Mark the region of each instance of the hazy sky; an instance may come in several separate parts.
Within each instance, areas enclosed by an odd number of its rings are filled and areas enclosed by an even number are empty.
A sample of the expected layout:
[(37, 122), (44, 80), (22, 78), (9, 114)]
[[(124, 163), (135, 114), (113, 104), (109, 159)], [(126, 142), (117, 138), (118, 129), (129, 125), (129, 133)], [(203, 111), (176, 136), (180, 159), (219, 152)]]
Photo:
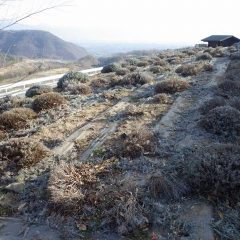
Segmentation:
[[(37, 28), (46, 28), (70, 41), (108, 41), (121, 42), (176, 43), (194, 43), (199, 42), (202, 38), (212, 34), (233, 34), (240, 38), (239, 16), (240, 0), (230, 0), (226, 1), (220, 0), (203, 0), (199, 1), (195, 0), (74, 0), (69, 2), (73, 6), (63, 7), (52, 10), (46, 12), (23, 21), (22, 23)], [(34, 0), (21, 0), (14, 9), (18, 15), (27, 12), (49, 6), (53, 4), (57, 4), (62, 1)], [(9, 13), (13, 10), (8, 9)]]

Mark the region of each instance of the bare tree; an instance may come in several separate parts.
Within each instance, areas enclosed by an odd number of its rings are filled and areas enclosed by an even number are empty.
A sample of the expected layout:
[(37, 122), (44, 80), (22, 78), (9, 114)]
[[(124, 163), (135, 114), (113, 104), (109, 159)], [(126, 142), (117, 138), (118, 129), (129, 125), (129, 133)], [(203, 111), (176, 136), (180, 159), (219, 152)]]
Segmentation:
[(54, 0), (44, 1), (34, 1), (32, 0), (30, 6), (28, 0), (0, 0), (0, 11), (1, 15), (0, 20), (0, 30), (3, 30), (8, 28), (26, 19), (31, 17), (31, 16), (39, 14), (49, 10), (67, 6), (69, 6), (72, 1), (59, 1)]

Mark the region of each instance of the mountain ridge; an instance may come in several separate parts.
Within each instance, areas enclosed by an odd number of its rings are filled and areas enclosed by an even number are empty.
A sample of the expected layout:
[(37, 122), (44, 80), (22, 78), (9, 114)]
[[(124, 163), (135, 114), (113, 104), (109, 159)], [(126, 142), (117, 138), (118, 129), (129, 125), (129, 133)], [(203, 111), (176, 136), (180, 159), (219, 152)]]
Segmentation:
[(35, 59), (38, 58), (54, 59), (72, 61), (80, 59), (88, 55), (88, 52), (84, 48), (79, 46), (75, 44), (64, 40), (56, 36), (49, 32), (40, 30), (10, 30), (6, 31), (0, 31), (0, 52), (7, 54)]

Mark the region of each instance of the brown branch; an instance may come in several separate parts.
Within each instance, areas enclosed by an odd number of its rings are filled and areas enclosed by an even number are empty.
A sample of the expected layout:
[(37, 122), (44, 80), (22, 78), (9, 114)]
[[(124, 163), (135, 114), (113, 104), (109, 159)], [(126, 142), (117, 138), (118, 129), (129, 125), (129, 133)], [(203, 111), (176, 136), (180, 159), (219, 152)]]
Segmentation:
[(28, 18), (34, 15), (36, 15), (40, 13), (44, 12), (48, 10), (54, 9), (58, 7), (62, 7), (64, 5), (58, 4), (60, 5), (56, 5), (49, 7), (33, 12), (22, 17), (7, 25), (1, 28), (0, 27), (0, 31), (12, 26), (23, 20)]

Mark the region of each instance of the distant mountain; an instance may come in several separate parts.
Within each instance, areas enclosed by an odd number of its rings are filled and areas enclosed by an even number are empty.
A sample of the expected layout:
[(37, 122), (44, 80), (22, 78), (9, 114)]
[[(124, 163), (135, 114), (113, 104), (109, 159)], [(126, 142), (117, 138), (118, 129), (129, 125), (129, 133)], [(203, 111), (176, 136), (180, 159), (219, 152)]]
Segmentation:
[(54, 35), (50, 33), (45, 31), (35, 30), (21, 30), (19, 31), (0, 31), (0, 52), (18, 56), (36, 59), (37, 58), (55, 59), (62, 60), (77, 60), (82, 58), (88, 55), (87, 51), (83, 48), (69, 42), (67, 42)]

